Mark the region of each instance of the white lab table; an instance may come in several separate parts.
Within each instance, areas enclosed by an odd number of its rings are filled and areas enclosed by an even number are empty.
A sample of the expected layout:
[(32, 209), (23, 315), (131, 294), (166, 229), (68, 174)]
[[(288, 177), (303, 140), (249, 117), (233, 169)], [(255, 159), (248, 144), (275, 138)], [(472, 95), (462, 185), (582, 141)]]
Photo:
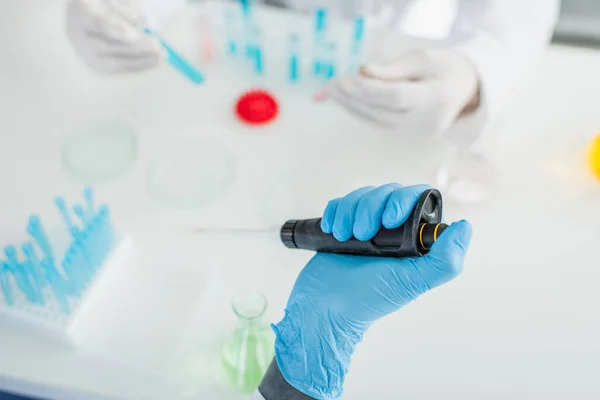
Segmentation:
[[(168, 67), (136, 76), (99, 77), (88, 71), (74, 55), (64, 36), (62, 2), (19, 1), (0, 5), (0, 35), (4, 55), (0, 64), (0, 186), (0, 237), (4, 241), (22, 231), (28, 213), (50, 211), (53, 195), (77, 196), (82, 186), (61, 168), (61, 145), (68, 134), (80, 124), (94, 120), (124, 118), (140, 135), (141, 145), (136, 163), (120, 178), (96, 186), (99, 197), (110, 205), (120, 230), (132, 236), (141, 250), (186, 277), (207, 276), (216, 271), (222, 285), (210, 302), (210, 323), (232, 323), (226, 299), (236, 290), (247, 285), (262, 290), (269, 298), (268, 320), (279, 319), (293, 281), (310, 254), (289, 251), (265, 236), (207, 237), (188, 233), (193, 226), (267, 227), (287, 217), (305, 217), (328, 198), (358, 186), (392, 181), (433, 183), (434, 152), (417, 152), (390, 133), (380, 133), (331, 104), (314, 105), (309, 99), (310, 87), (291, 88), (280, 80), (251, 83), (272, 88), (282, 103), (281, 119), (265, 129), (249, 129), (231, 119), (231, 107), (236, 95), (249, 86), (250, 73), (222, 77), (215, 66), (207, 68), (209, 78), (205, 87), (194, 88)], [(600, 52), (552, 46), (514, 99), (503, 125), (497, 130), (491, 158), (498, 176), (494, 198), (477, 208), (447, 204), (447, 219), (466, 217), (473, 223), (475, 234), (463, 276), (373, 326), (357, 349), (347, 381), (345, 398), (478, 399), (528, 398), (532, 399), (599, 398), (600, 322), (599, 260), (600, 185), (587, 175), (581, 164), (586, 144), (600, 127), (597, 104), (600, 93)], [(0, 389), (59, 399), (165, 399), (158, 382), (141, 372), (0, 323)], [(167, 141), (182, 133), (220, 140), (235, 156), (235, 180), (222, 199), (202, 209), (172, 210), (147, 194), (145, 175), (148, 163)], [(192, 57), (195, 53), (188, 14), (166, 33), (173, 43)], [(186, 294), (206, 289), (205, 282), (178, 282)], [(294, 202), (284, 193), (302, 193)], [(159, 321), (170, 324), (168, 311)], [(145, 333), (151, 338), (155, 331), (150, 326)]]

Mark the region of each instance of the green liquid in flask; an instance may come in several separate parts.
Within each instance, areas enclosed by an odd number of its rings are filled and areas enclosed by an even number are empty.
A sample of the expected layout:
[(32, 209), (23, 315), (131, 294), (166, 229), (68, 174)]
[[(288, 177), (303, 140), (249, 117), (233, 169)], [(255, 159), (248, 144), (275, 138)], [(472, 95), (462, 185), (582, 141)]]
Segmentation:
[(233, 309), (239, 320), (239, 326), (227, 339), (221, 349), (221, 360), (225, 375), (230, 385), (237, 391), (243, 393), (252, 393), (258, 386), (274, 356), (274, 335), (269, 326), (262, 322), (262, 316), (266, 308), (266, 299), (260, 293), (252, 292), (247, 292), (235, 296), (233, 302)]

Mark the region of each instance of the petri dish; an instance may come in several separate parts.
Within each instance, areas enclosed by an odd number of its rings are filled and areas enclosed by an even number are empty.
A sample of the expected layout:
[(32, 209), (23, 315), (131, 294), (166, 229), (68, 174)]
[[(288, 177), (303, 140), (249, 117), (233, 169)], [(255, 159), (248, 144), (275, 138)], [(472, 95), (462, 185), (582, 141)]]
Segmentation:
[(171, 207), (178, 208), (196, 208), (205, 206), (219, 199), (230, 185), (234, 175), (234, 157), (227, 148), (218, 142), (203, 138), (189, 137), (184, 137), (171, 140), (160, 149), (160, 153), (150, 162), (147, 172), (147, 178), (148, 190), (161, 202)]
[(62, 162), (65, 169), (76, 179), (89, 183), (99, 183), (120, 176), (133, 164), (138, 154), (139, 142), (136, 132), (127, 124), (116, 121), (108, 121), (88, 125), (82, 128), (67, 138), (62, 148)]

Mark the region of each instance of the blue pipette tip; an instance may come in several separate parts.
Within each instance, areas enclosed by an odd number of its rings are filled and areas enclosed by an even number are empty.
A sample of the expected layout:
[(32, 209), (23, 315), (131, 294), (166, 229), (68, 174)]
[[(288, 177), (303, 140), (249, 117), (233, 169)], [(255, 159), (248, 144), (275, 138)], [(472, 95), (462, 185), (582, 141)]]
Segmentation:
[(65, 199), (61, 196), (57, 196), (56, 198), (55, 196), (54, 202), (57, 208), (59, 208), (60, 211), (65, 210), (66, 212), (66, 203)]
[(32, 243), (28, 242), (27, 242), (23, 244), (22, 245), (22, 250), (25, 255), (29, 257), (35, 256), (35, 251)]
[(85, 211), (83, 206), (79, 204), (77, 204), (73, 206), (73, 211), (76, 216), (80, 218), (82, 222), (85, 222), (86, 220), (86, 216)]
[(4, 248), (4, 252), (8, 259), (10, 263), (17, 263), (17, 256), (16, 247), (13, 245), (6, 245)]
[(200, 84), (204, 82), (204, 76), (198, 69), (186, 60), (160, 37), (160, 36), (147, 27), (144, 27), (143, 32), (157, 39), (163, 48), (167, 53), (167, 60), (171, 66), (179, 71), (195, 84)]
[(31, 215), (28, 220), (28, 225), (32, 227), (39, 227), (40, 225), (40, 220), (39, 216), (35, 215)]

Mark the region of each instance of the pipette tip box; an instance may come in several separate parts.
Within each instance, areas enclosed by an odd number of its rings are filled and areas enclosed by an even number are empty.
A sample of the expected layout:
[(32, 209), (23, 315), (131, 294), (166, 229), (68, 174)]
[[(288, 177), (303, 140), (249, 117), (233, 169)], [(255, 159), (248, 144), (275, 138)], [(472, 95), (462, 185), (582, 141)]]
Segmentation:
[(21, 327), (31, 328), (42, 333), (69, 341), (72, 328), (107, 270), (120, 262), (127, 253), (131, 240), (127, 238), (120, 240), (116, 237), (109, 210), (106, 205), (95, 206), (92, 189), (84, 189), (85, 204), (75, 204), (69, 209), (64, 198), (58, 196), (54, 201), (64, 225), (63, 234), (48, 235), (39, 216), (33, 214), (29, 219), (26, 230), (31, 239), (18, 246), (11, 244), (4, 246), (4, 256), (0, 260), (0, 321), (14, 323)]

